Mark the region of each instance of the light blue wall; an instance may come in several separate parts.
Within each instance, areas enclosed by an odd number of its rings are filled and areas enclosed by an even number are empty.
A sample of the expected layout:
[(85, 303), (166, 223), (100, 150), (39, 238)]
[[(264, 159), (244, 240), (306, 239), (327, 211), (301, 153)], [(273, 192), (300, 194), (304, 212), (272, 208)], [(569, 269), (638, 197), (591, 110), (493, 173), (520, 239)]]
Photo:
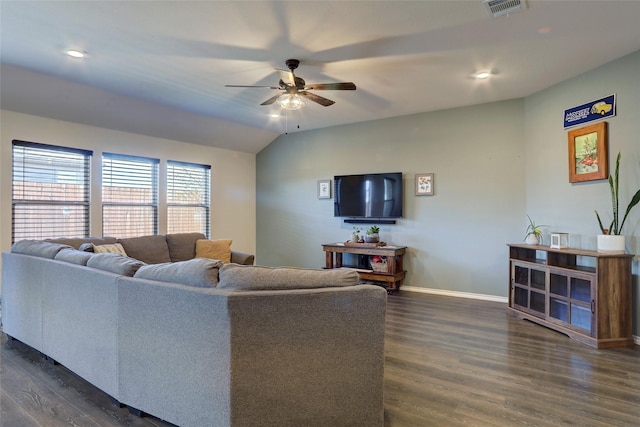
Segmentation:
[[(598, 231), (593, 209), (609, 212), (609, 193), (606, 181), (570, 184), (568, 180), (568, 142), (562, 119), (563, 110), (613, 93), (617, 94), (618, 115), (608, 119), (611, 158), (622, 150), (621, 194), (626, 201), (640, 185), (640, 51), (523, 99), (421, 114), (283, 135), (258, 154), (256, 161), (257, 223), (257, 259), (260, 264), (320, 267), (325, 264), (321, 243), (346, 241), (352, 227), (333, 217), (333, 200), (317, 200), (316, 182), (339, 174), (394, 171), (403, 171), (405, 184), (405, 216), (397, 225), (381, 227), (382, 239), (391, 243), (409, 246), (406, 259), (407, 285), (506, 297), (508, 288), (507, 243), (522, 241), (529, 213), (538, 223), (546, 224), (544, 239), (548, 242), (550, 231), (570, 232), (571, 246), (594, 250)], [(414, 175), (427, 172), (435, 173), (436, 195), (432, 197), (414, 197)], [(625, 226), (628, 252), (638, 253), (640, 238), (640, 210), (638, 206)], [(640, 332), (638, 278), (638, 257), (634, 261), (634, 335)]]
[[(623, 58), (529, 97), (525, 101), (526, 157), (526, 205), (528, 213), (539, 222), (550, 226), (545, 231), (561, 231), (570, 233), (570, 246), (588, 249), (596, 249), (596, 236), (600, 232), (594, 212), (596, 208), (603, 216), (603, 222), (608, 223), (611, 219), (611, 201), (608, 181), (599, 181), (571, 184), (568, 179), (568, 131), (562, 128), (562, 110), (616, 93), (617, 99), (617, 115), (608, 119), (609, 168), (611, 173), (615, 167), (615, 158), (618, 152), (622, 153), (620, 172), (620, 209), (625, 209), (631, 197), (640, 187), (640, 51)], [(636, 206), (629, 216), (623, 230), (627, 240), (626, 249), (628, 253), (640, 254), (640, 206)], [(635, 256), (633, 263), (634, 335), (640, 335), (639, 257)]]
[[(257, 260), (260, 264), (320, 267), (325, 264), (321, 243), (345, 241), (350, 235), (352, 226), (333, 216), (333, 200), (318, 200), (316, 192), (317, 179), (330, 179), (341, 174), (401, 171), (404, 175), (404, 217), (395, 225), (381, 225), (381, 238), (388, 243), (409, 246), (404, 265), (408, 273), (405, 285), (501, 296), (507, 296), (508, 275), (506, 242), (521, 241), (525, 225), (524, 120), (522, 99), (485, 105), (428, 113), (283, 135), (257, 155)], [(414, 174), (435, 172), (435, 195), (415, 197), (414, 192)]]

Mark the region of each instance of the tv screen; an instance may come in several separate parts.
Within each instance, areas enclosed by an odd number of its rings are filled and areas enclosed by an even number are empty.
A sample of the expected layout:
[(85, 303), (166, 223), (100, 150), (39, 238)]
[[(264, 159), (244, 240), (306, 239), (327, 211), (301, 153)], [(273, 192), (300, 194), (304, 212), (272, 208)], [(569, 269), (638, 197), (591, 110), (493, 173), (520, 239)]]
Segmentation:
[(403, 183), (401, 171), (392, 173), (384, 173), (353, 175), (334, 176), (335, 187), (334, 192), (334, 217), (367, 218), (399, 218), (403, 216)]

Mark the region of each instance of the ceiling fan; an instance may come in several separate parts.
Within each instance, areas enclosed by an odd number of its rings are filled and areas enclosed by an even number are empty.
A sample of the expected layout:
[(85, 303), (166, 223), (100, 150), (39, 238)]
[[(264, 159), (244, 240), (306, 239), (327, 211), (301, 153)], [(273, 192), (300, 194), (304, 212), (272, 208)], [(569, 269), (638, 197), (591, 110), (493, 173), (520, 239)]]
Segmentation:
[(353, 82), (334, 83), (306, 84), (304, 79), (295, 76), (294, 70), (298, 68), (300, 61), (296, 59), (289, 59), (284, 62), (290, 70), (275, 70), (280, 74), (279, 86), (253, 85), (224, 85), (227, 87), (260, 87), (283, 91), (264, 101), (261, 105), (270, 105), (277, 101), (281, 107), (291, 110), (301, 109), (304, 104), (302, 97), (326, 107), (336, 103), (332, 100), (307, 91), (312, 90), (356, 90), (356, 86)]

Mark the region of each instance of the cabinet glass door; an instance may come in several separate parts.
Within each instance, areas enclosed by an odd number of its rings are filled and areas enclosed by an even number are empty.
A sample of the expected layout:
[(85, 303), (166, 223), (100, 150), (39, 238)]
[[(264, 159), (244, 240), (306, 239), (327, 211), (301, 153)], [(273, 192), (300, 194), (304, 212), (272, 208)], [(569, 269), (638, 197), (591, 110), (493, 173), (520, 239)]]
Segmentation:
[(577, 327), (590, 331), (591, 331), (592, 319), (592, 301), (591, 290), (592, 280), (578, 277), (571, 277), (570, 284), (570, 324)]
[(547, 272), (545, 268), (538, 268), (526, 263), (515, 262), (512, 266), (512, 304), (515, 306), (536, 316), (544, 318), (546, 314), (546, 278)]

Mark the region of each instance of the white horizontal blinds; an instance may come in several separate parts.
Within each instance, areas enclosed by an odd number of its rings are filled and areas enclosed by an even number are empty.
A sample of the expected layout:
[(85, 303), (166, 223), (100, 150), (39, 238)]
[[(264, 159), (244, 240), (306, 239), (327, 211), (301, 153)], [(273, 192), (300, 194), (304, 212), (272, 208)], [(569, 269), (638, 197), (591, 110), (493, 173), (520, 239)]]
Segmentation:
[(12, 243), (24, 239), (41, 239), (61, 237), (89, 237), (90, 181), (90, 167), (92, 151), (14, 140), (12, 147)]
[(123, 238), (158, 234), (158, 159), (129, 156), (107, 153), (103, 153), (102, 162), (102, 181), (103, 235)]
[(206, 236), (210, 236), (210, 174), (211, 166), (172, 161), (167, 162), (167, 233), (200, 232)]

